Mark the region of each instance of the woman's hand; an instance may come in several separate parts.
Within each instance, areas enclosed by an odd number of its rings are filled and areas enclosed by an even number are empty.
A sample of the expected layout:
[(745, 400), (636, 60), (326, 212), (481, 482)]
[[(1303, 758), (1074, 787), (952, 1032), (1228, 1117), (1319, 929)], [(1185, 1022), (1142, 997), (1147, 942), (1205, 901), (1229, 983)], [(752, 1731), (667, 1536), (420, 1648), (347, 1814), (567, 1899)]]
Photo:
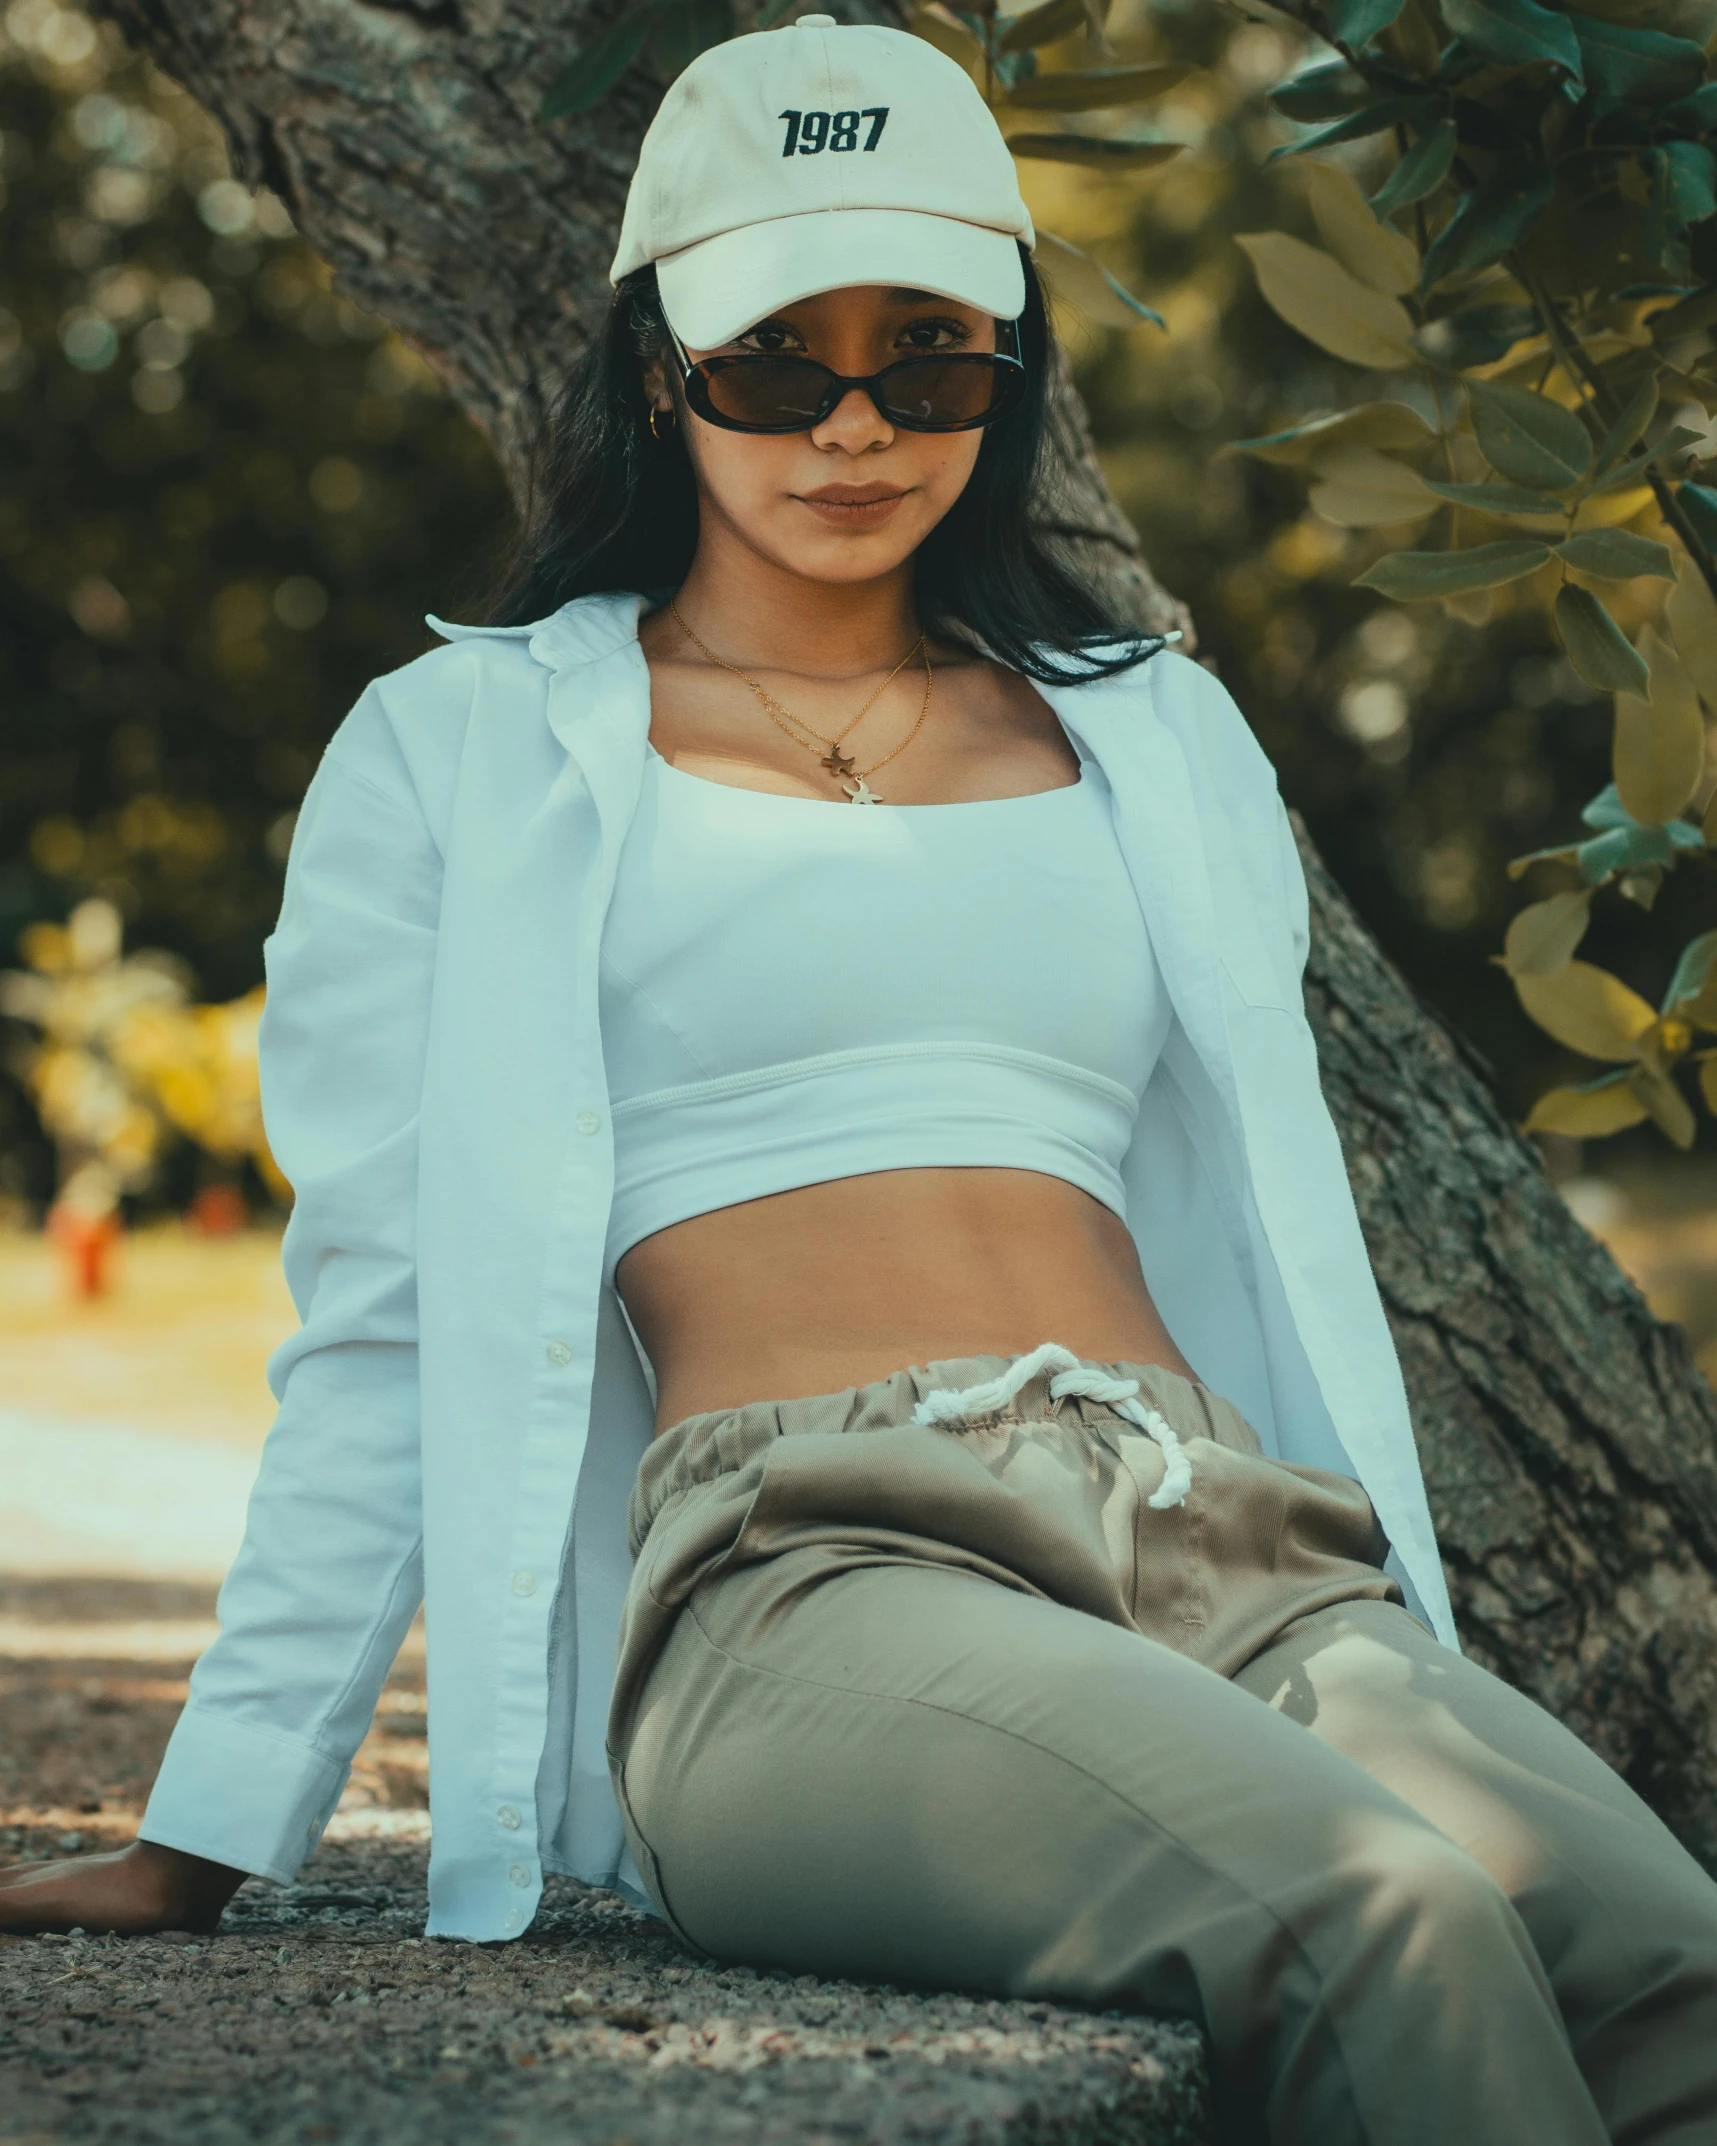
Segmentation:
[(0, 1870), (0, 1931), (16, 1933), (86, 1931), (92, 1934), (145, 1934), (166, 1930), (212, 1933), (217, 1927), (225, 1907), (247, 1873), (150, 1842), (136, 1841), (120, 1850), (18, 1864)]

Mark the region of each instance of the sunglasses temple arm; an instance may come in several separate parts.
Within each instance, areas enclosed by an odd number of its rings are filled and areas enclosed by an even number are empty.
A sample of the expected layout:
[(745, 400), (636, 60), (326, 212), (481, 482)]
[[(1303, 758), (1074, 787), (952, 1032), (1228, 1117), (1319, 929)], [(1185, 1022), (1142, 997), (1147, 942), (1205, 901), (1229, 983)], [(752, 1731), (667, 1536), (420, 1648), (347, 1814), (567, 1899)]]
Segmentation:
[(683, 343), (664, 314), (663, 323), (682, 371), (682, 382), (689, 380), (695, 368)]

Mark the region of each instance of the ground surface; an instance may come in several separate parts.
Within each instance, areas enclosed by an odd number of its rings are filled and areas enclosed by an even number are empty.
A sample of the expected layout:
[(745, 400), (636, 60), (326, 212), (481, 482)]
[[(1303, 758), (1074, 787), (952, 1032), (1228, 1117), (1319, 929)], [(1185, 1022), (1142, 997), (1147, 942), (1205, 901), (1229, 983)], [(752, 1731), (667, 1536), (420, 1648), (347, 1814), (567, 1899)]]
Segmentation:
[(560, 1884), (525, 1942), (485, 1948), (422, 1941), (422, 1850), (362, 1843), (321, 1849), (293, 1888), (240, 1893), (220, 1938), (197, 1941), (81, 1939), (0, 1943), (0, 2138), (16, 2146), (92, 2140), (126, 2146), (217, 2146), (267, 2140), (302, 2146), (548, 2146), (845, 2145), (902, 2141), (1088, 2146), (1203, 2146), (1198, 2042), (1186, 2031), (1042, 2006), (991, 2003), (844, 1984), (771, 1980), (695, 1962), (661, 1927), (608, 1895)]

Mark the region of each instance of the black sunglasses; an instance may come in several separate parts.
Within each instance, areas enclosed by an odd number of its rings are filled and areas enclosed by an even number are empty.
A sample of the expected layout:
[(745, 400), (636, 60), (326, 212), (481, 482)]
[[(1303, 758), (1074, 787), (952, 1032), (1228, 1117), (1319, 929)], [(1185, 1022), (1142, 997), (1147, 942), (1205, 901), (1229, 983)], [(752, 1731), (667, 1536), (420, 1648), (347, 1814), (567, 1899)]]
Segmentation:
[(1024, 390), (1027, 369), (1018, 354), (1018, 326), (1011, 322), (1016, 352), (935, 354), (903, 359), (869, 376), (843, 376), (810, 357), (761, 353), (691, 361), (677, 335), (669, 330), (682, 367), (682, 386), (688, 405), (703, 419), (725, 429), (754, 434), (789, 434), (811, 430), (831, 416), (849, 391), (864, 391), (887, 422), (907, 430), (930, 433), (955, 432), (987, 426), (1013, 407)]

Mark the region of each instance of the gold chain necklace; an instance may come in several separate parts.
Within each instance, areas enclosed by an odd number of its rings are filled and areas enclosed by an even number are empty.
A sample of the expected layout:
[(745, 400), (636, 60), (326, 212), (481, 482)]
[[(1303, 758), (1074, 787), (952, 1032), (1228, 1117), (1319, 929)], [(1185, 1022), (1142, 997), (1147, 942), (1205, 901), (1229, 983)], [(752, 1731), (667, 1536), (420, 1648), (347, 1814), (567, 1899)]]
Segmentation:
[[(914, 740), (928, 713), (933, 690), (933, 670), (926, 638), (923, 633), (853, 717), (832, 738), (824, 736), (777, 699), (766, 687), (715, 653), (689, 625), (677, 607), (677, 599), (670, 599), (670, 610), (684, 633), (710, 662), (740, 678), (754, 694), (770, 718), (793, 741), (816, 755), (818, 743), (829, 749), (819, 756), (819, 763), (839, 781), (849, 800), (856, 804), (873, 804), (886, 801), (870, 788), (867, 778), (888, 764)], [(910, 733), (890, 752), (864, 769), (856, 768), (853, 757), (841, 752), (841, 740), (863, 719), (896, 676), (920, 652), (924, 662), (926, 682), (923, 703)]]

